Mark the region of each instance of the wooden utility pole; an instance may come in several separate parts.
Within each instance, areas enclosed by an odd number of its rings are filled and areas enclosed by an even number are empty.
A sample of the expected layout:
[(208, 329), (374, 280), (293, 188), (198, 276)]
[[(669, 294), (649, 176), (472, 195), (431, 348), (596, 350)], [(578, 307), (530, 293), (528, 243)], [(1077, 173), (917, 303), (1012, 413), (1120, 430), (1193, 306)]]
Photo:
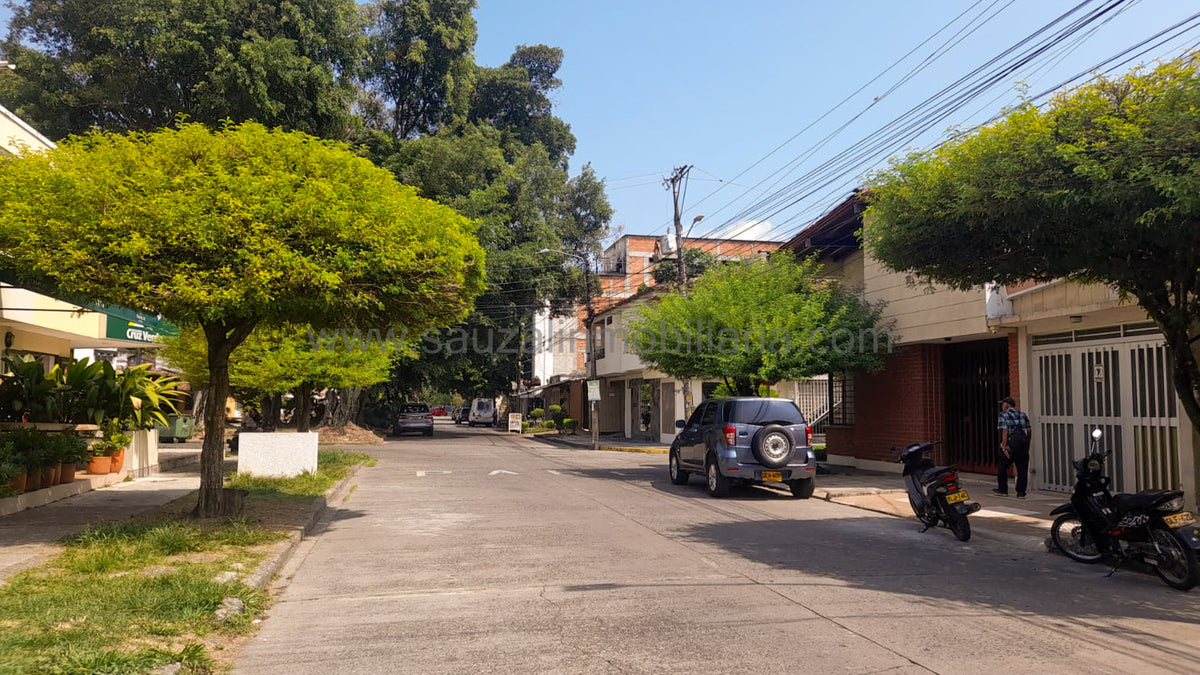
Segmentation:
[(674, 224), (676, 239), (676, 263), (680, 289), (686, 293), (687, 280), (684, 256), (682, 224), (681, 220), (682, 208), (680, 184), (684, 182), (692, 167), (688, 165), (676, 167), (671, 175), (663, 179), (664, 186), (672, 190), (674, 209)]

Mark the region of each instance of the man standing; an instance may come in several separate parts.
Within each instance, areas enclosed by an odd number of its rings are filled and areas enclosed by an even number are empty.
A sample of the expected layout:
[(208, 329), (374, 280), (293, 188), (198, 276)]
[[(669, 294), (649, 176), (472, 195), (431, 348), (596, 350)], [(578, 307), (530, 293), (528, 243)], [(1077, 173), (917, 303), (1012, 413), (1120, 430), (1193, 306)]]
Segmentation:
[(1024, 499), (1026, 495), (1031, 434), (1031, 426), (1027, 415), (1016, 408), (1014, 399), (1010, 396), (1000, 400), (1002, 410), (999, 416), (997, 429), (1001, 430), (1001, 457), (999, 461), (998, 478), (998, 489), (993, 490), (993, 494), (1008, 496), (1008, 480), (1007, 473), (1010, 466), (1016, 465), (1016, 495), (1018, 499)]

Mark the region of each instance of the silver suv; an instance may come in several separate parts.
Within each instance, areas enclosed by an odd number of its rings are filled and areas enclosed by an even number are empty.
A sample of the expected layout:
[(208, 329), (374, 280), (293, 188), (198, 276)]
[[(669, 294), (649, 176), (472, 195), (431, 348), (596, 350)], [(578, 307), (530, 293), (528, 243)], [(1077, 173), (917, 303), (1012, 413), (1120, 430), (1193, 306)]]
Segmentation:
[(794, 402), (783, 398), (717, 398), (704, 401), (686, 422), (680, 420), (675, 423), (680, 430), (670, 449), (669, 461), (671, 481), (678, 485), (686, 484), (692, 472), (706, 475), (708, 492), (713, 497), (726, 496), (734, 483), (786, 483), (796, 498), (808, 498), (813, 494), (816, 459), (811, 446), (811, 430)]

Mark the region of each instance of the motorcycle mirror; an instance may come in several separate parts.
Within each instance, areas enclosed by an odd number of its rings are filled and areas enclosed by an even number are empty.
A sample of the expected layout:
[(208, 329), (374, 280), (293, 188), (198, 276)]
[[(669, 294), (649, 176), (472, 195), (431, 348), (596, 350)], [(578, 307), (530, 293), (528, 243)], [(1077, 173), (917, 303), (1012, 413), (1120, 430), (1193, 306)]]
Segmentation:
[(1098, 441), (1102, 437), (1103, 433), (1100, 428), (1096, 428), (1092, 431), (1091, 435), (1093, 439)]

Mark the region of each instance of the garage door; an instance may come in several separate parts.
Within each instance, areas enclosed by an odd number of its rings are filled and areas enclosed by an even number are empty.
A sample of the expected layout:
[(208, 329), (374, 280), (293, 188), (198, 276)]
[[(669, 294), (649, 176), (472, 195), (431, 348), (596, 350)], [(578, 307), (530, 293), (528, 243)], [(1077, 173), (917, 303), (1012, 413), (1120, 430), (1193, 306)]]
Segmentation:
[(1179, 460), (1179, 408), (1171, 382), (1171, 364), (1166, 349), (1153, 324), (1132, 324), (1033, 337), (1034, 379), (1034, 407), (1030, 412), (1035, 428), (1034, 453), (1042, 488), (1070, 492), (1075, 481), (1072, 462), (1086, 454), (1091, 430), (1098, 427), (1104, 431), (1102, 446), (1112, 452), (1108, 465), (1114, 491), (1175, 488), (1182, 484)]

